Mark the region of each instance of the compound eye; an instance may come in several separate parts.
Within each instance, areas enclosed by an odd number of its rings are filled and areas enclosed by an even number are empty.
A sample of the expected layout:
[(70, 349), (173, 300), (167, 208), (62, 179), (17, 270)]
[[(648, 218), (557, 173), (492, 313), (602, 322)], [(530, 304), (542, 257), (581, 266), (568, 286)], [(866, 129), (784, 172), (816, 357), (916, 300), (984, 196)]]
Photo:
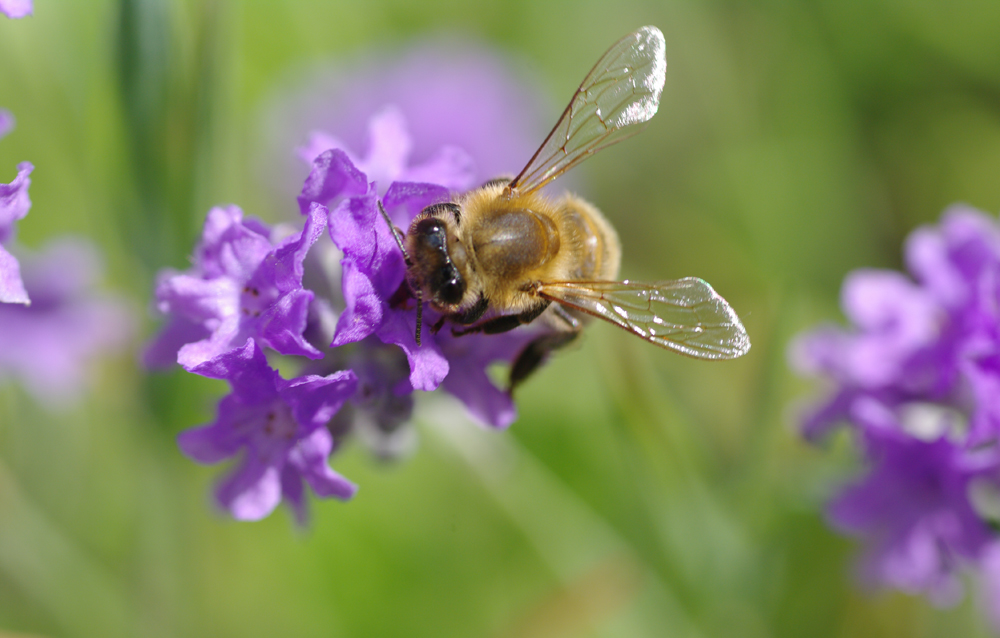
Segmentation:
[(447, 277), (439, 288), (439, 294), (440, 300), (446, 304), (455, 305), (459, 303), (464, 295), (466, 287), (465, 283), (455, 268), (452, 267), (448, 269)]
[(423, 241), (427, 246), (436, 250), (444, 250), (446, 245), (446, 232), (444, 224), (438, 220), (430, 218), (419, 221), (414, 231)]

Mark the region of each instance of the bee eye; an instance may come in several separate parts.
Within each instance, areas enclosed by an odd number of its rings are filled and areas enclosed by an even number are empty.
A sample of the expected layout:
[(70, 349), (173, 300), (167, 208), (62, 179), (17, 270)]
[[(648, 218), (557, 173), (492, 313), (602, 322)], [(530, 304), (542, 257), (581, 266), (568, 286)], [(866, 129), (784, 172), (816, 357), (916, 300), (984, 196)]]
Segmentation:
[(445, 233), (444, 228), (439, 226), (434, 226), (426, 236), (427, 245), (438, 250), (442, 250), (446, 247)]
[(415, 234), (422, 239), (425, 245), (436, 250), (441, 250), (445, 248), (446, 244), (446, 232), (444, 224), (438, 220), (431, 218), (419, 221), (414, 230)]
[(446, 276), (444, 280), (438, 289), (438, 295), (441, 301), (447, 304), (454, 305), (459, 303), (464, 295), (466, 286), (464, 281), (456, 269), (452, 266), (447, 269)]

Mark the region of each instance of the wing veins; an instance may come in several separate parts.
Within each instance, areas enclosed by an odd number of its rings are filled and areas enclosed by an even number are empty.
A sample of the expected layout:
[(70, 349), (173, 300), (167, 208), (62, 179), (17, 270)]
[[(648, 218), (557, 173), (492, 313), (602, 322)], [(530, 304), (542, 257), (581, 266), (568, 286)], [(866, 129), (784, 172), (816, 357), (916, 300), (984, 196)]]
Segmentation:
[(693, 277), (679, 280), (645, 283), (638, 282), (578, 281), (541, 283), (537, 291), (540, 296), (609, 322), (654, 344), (692, 357), (712, 359), (733, 358), (743, 355), (750, 346), (745, 330), (731, 307), (704, 281)]
[[(615, 43), (594, 66), (577, 89), (555, 125), (527, 164), (509, 185), (510, 193), (528, 194), (541, 188), (600, 149), (623, 140), (639, 131), (625, 130), (646, 121), (656, 112), (666, 67), (663, 36), (655, 27), (644, 27)], [(623, 97), (606, 105), (604, 100), (612, 100), (619, 94), (618, 86)]]

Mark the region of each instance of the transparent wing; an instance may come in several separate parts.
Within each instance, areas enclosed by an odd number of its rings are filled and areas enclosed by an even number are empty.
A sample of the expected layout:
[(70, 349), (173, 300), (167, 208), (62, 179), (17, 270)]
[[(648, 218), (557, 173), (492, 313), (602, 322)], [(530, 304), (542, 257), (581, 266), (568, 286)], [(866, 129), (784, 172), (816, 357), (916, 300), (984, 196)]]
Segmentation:
[(553, 129), (524, 169), (510, 184), (510, 189), (522, 194), (534, 192), (599, 150), (633, 135), (641, 130), (637, 125), (647, 121), (656, 113), (665, 78), (666, 62), (664, 53), (665, 43), (662, 33), (656, 27), (646, 26), (621, 39), (608, 50), (584, 79)]
[(705, 359), (729, 359), (741, 356), (749, 350), (750, 342), (745, 329), (731, 306), (705, 281), (691, 277), (673, 281), (647, 282), (553, 282), (540, 284), (538, 295), (608, 321), (654, 344), (693, 357)]

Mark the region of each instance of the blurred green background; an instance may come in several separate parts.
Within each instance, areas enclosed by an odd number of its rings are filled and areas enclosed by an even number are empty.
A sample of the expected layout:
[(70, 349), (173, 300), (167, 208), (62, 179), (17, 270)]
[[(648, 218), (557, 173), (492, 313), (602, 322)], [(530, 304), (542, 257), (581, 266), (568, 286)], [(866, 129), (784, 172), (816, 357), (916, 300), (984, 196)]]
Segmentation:
[[(50, 413), (9, 382), (0, 387), (0, 627), (20, 636), (240, 636), (629, 637), (661, 636), (822, 637), (988, 635), (975, 605), (975, 582), (962, 606), (943, 611), (906, 594), (860, 592), (850, 573), (856, 545), (828, 530), (821, 511), (825, 499), (858, 468), (846, 439), (820, 450), (803, 444), (794, 431), (794, 403), (821, 391), (787, 371), (784, 347), (795, 331), (838, 316), (839, 281), (853, 267), (899, 267), (904, 235), (959, 200), (996, 214), (1000, 204), (1000, 2), (888, 0), (487, 2), (384, 0), (354, 3), (288, 1), (37, 0), (33, 19), (0, 21), (0, 104), (15, 113), (19, 127), (0, 143), (0, 181), (10, 181), (17, 161), (33, 161), (32, 212), (19, 226), (19, 241), (32, 248), (61, 233), (92, 238), (108, 256), (108, 285), (147, 307), (157, 267), (183, 267), (209, 206), (230, 201), (273, 222), (293, 211), (295, 191), (277, 194), (258, 179), (262, 105), (300, 68), (441, 34), (461, 34), (507, 53), (548, 93), (542, 101), (561, 107), (591, 63), (617, 38), (643, 24), (659, 25), (667, 39), (668, 74), (660, 112), (645, 133), (577, 168), (576, 188), (605, 211), (622, 236), (626, 278), (700, 276), (711, 282), (741, 313), (754, 345), (749, 355), (735, 362), (707, 363), (670, 355), (606, 326), (591, 327), (581, 346), (558, 357), (518, 394), (520, 418), (507, 433), (487, 432), (467, 422), (449, 399), (422, 401), (417, 453), (394, 465), (378, 464), (358, 444), (341, 451), (333, 466), (362, 487), (353, 503), (314, 502), (312, 527), (297, 531), (284, 509), (258, 523), (236, 523), (214, 512), (206, 493), (221, 468), (196, 466), (176, 450), (175, 433), (210, 420), (226, 385), (179, 372), (149, 377), (136, 373), (137, 350), (94, 369), (94, 391), (71, 412)], [(143, 337), (156, 328), (147, 316)]]

